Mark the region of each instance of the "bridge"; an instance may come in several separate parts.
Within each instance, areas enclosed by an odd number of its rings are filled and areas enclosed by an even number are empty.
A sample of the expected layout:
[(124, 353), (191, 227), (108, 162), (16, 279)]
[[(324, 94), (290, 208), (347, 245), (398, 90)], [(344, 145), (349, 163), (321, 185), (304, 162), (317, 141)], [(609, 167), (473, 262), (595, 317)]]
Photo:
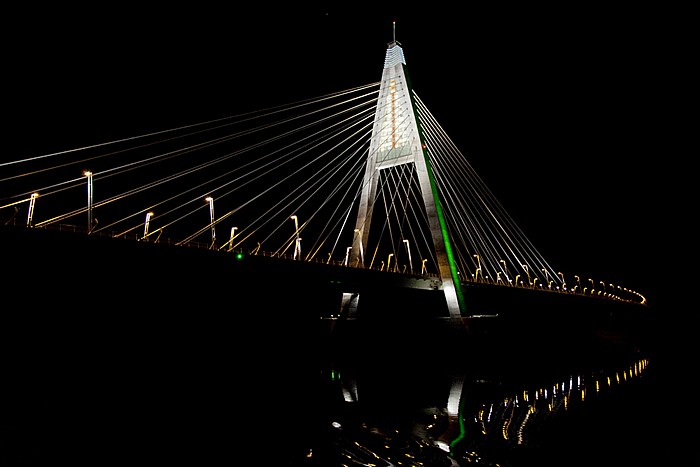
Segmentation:
[(470, 306), (469, 290), (498, 290), (507, 296), (515, 290), (647, 305), (643, 295), (622, 285), (563, 272), (548, 262), (518, 226), (475, 171), (412, 87), (402, 45), (395, 39), (388, 44), (381, 80), (301, 101), (83, 147), (0, 163), (0, 220), (3, 225), (30, 232), (69, 232), (74, 236), (124, 241), (140, 252), (145, 245), (204, 250), (234, 262), (264, 264), (267, 271), (276, 269), (336, 283), (341, 296), (340, 309), (352, 319), (369, 282), (409, 290), (439, 291), (449, 318), (469, 317), (482, 312)]

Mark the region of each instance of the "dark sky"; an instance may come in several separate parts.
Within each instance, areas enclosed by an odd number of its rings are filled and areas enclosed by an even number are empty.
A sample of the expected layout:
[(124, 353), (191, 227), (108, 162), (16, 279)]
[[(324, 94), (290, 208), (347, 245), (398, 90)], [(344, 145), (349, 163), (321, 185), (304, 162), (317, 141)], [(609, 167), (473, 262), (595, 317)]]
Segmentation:
[(396, 21), (396, 39), (402, 44), (414, 89), (524, 232), (555, 268), (625, 285), (653, 296), (658, 264), (661, 211), (658, 190), (666, 161), (664, 103), (673, 59), (669, 51), (670, 14), (639, 6), (508, 8), (469, 7), (432, 13), (363, 14), (332, 11), (239, 13), (230, 8), (118, 9), (44, 11), (40, 18), (18, 15), (14, 31), (5, 31), (4, 80), (10, 103), (4, 109), (11, 118), (7, 133), (12, 151), (2, 159), (18, 159), (187, 123), (194, 123), (380, 81), (386, 45), (392, 38), (392, 21)]

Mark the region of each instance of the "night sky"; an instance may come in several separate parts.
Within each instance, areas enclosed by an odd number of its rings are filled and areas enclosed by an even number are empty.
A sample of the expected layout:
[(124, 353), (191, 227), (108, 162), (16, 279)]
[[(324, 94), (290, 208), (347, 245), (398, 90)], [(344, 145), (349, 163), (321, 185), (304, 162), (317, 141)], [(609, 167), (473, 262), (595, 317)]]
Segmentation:
[(523, 231), (555, 269), (627, 286), (656, 299), (658, 274), (665, 245), (659, 236), (663, 194), (658, 193), (668, 162), (665, 106), (672, 57), (667, 52), (669, 15), (639, 6), (629, 7), (472, 8), (456, 11), (381, 14), (322, 11), (258, 14), (188, 6), (180, 9), (74, 10), (43, 11), (41, 18), (17, 15), (14, 31), (4, 31), (4, 82), (11, 101), (3, 108), (11, 120), (6, 129), (10, 149), (2, 159), (18, 159), (291, 102), (380, 80), (387, 43), (392, 40), (392, 22), (396, 20), (396, 39), (402, 44), (413, 88)]

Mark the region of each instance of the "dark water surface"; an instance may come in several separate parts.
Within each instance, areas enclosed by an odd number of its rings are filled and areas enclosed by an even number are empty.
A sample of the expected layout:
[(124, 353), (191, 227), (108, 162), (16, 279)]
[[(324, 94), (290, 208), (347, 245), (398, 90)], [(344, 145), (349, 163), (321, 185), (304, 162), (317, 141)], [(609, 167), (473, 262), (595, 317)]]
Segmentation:
[(354, 350), (337, 348), (323, 370), (324, 378), (326, 442), (314, 465), (448, 465), (529, 466), (676, 465), (671, 461), (680, 457), (678, 427), (673, 424), (679, 410), (670, 389), (667, 355), (659, 351), (653, 332), (662, 332), (659, 326), (636, 330), (632, 338), (623, 328), (598, 330), (592, 335), (549, 335), (554, 326), (541, 334), (527, 328), (477, 337), (463, 345), (433, 339), (424, 346), (415, 333), (412, 340), (390, 339), (384, 351), (364, 352), (368, 345), (383, 348), (379, 333), (371, 341), (365, 332)]
[[(663, 406), (657, 401), (654, 361), (642, 352), (614, 350), (605, 353), (604, 360), (593, 361), (578, 359), (565, 366), (558, 356), (539, 352), (535, 355), (515, 354), (504, 356), (508, 361), (487, 357), (481, 362), (469, 363), (482, 355), (465, 356), (452, 364), (424, 361), (416, 365), (381, 360), (331, 364), (326, 371), (330, 381), (326, 389), (335, 388), (333, 416), (335, 424), (336, 460), (323, 459), (317, 465), (344, 465), (337, 447), (355, 442), (390, 462), (417, 465), (583, 465), (640, 465), (661, 441), (654, 434), (660, 432), (654, 424), (662, 420), (656, 411)], [(438, 446), (446, 452), (443, 456), (432, 446)], [(527, 358), (540, 358), (545, 362), (531, 362)]]
[(668, 412), (676, 410), (665, 388), (667, 381), (653, 343), (605, 335), (590, 341), (560, 338), (497, 336), (456, 344), (432, 333), (422, 337), (419, 328), (406, 333), (399, 327), (385, 324), (369, 332), (348, 333), (338, 343), (321, 335), (333, 320), (312, 321), (248, 320), (231, 318), (233, 310), (178, 314), (161, 310), (139, 319), (140, 313), (58, 314), (51, 320), (45, 312), (4, 327), (0, 413), (0, 466), (91, 465), (160, 465), (381, 466), (670, 465), (658, 460), (673, 457)]

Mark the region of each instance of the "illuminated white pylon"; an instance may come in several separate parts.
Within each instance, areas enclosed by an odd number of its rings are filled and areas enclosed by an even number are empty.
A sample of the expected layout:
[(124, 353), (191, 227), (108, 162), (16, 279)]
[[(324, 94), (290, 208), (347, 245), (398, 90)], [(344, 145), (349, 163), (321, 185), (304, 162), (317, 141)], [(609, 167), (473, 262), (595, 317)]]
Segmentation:
[(359, 257), (363, 246), (368, 244), (372, 216), (381, 170), (404, 164), (413, 164), (415, 169), (428, 219), (429, 226), (435, 249), (441, 283), (441, 288), (444, 292), (450, 316), (456, 318), (461, 316), (459, 295), (461, 295), (455, 269), (450, 264), (445, 238), (447, 234), (441, 226), (436, 206), (437, 200), (432, 185), (426, 148), (422, 141), (417, 117), (414, 111), (412, 92), (406, 73), (404, 55), (400, 44), (395, 40), (388, 44), (373, 127), (369, 153), (366, 165), (357, 219), (355, 229), (362, 235), (355, 235), (352, 246), (350, 264), (358, 264), (364, 268), (363, 259)]

